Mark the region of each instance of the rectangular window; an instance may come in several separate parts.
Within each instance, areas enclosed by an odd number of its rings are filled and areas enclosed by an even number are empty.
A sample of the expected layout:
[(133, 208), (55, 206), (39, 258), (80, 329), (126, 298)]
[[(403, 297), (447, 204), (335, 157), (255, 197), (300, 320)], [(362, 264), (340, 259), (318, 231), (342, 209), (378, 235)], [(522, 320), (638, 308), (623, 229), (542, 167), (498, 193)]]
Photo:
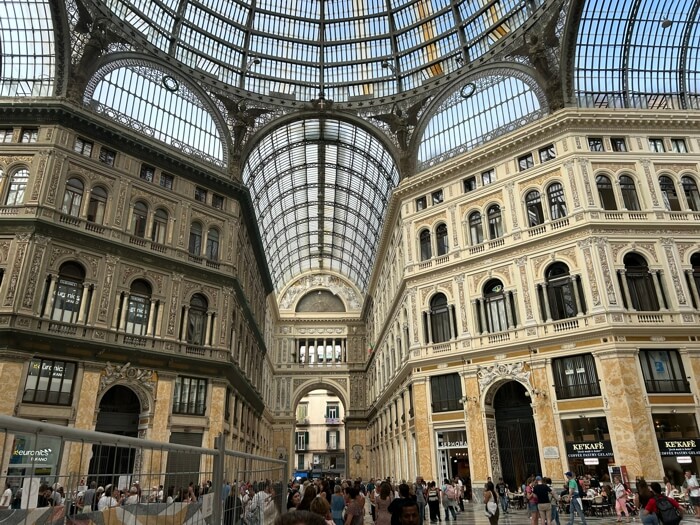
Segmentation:
[(107, 148), (103, 147), (100, 150), (99, 161), (109, 166), (114, 166), (116, 157), (116, 152)]
[(37, 359), (30, 359), (23, 397), (23, 402), (47, 404), (68, 405), (72, 404), (72, 389), (77, 367), (75, 363), (55, 360)]
[(301, 421), (307, 419), (308, 417), (308, 403), (300, 403), (297, 408), (297, 421)]
[(640, 362), (647, 392), (650, 393), (689, 393), (690, 389), (683, 367), (679, 353), (675, 350), (640, 350), (639, 354)]
[(476, 190), (477, 186), (477, 184), (476, 177), (467, 177), (469, 178), (463, 180), (463, 191), (466, 193)]
[(649, 147), (652, 152), (665, 152), (665, 148), (664, 144), (663, 139), (659, 138), (649, 138)]
[(489, 169), (491, 170), (484, 171), (481, 175), (482, 185), (488, 185), (494, 182), (495, 180), (495, 173), (493, 169)]
[(686, 153), (688, 152), (686, 143), (684, 139), (680, 138), (671, 138), (671, 148), (673, 152), (680, 153)]
[(575, 356), (556, 359), (552, 360), (552, 365), (557, 399), (567, 399), (585, 397), (600, 396), (600, 390), (595, 363), (592, 354), (584, 354)]
[(338, 419), (339, 417), (339, 405), (335, 403), (330, 403), (326, 405), (326, 416), (325, 414), (326, 419)]
[(532, 154), (528, 154), (518, 158), (518, 165), (519, 171), (523, 171), (528, 169), (534, 166), (534, 160)]
[(425, 209), (427, 206), (427, 200), (425, 196), (416, 199), (415, 203), (416, 207), (416, 211), (420, 211)]
[(76, 137), (74, 144), (73, 150), (77, 153), (86, 156), (90, 158), (94, 143), (80, 137)]
[(297, 454), (297, 470), (304, 470), (305, 468), (304, 454)]
[(21, 143), (33, 143), (37, 142), (38, 138), (38, 128), (26, 128), (22, 130), (21, 139)]
[(340, 439), (340, 435), (339, 431), (326, 431), (326, 438), (327, 446), (328, 450), (335, 450), (339, 449)]
[(8, 143), (12, 142), (13, 136), (13, 129), (9, 128), (5, 129), (0, 129), (0, 143)]
[(194, 196), (195, 200), (199, 201), (200, 202), (206, 203), (207, 199), (207, 190), (203, 188), (199, 187), (196, 187), (195, 190)]
[(430, 377), (432, 401), (432, 409), (433, 413), (459, 410), (463, 409), (461, 380), (458, 373)]
[(216, 194), (213, 194), (212, 199), (212, 207), (222, 210), (224, 209), (224, 197), (220, 195)]
[(207, 381), (204, 379), (180, 376), (176, 379), (174, 392), (173, 413), (177, 414), (204, 415), (205, 413), (207, 388)]
[(308, 449), (309, 443), (309, 432), (295, 432), (295, 436), (296, 448), (297, 451), (304, 451)]
[(443, 202), (444, 198), (443, 190), (437, 190), (437, 191), (431, 193), (432, 201), (433, 205), (439, 204)]
[(623, 137), (614, 137), (610, 139), (611, 143), (612, 150), (615, 152), (627, 152), (626, 141)]
[(543, 163), (552, 160), (556, 158), (556, 153), (553, 143), (543, 147), (538, 150), (540, 163)]
[(593, 152), (600, 152), (605, 151), (604, 146), (603, 139), (599, 137), (588, 137), (589, 150)]
[(153, 182), (155, 174), (155, 168), (146, 164), (142, 164), (140, 170), (140, 178), (148, 182)]
[(161, 173), (159, 181), (160, 186), (166, 189), (171, 190), (173, 189), (174, 180), (174, 176), (168, 174), (162, 173)]

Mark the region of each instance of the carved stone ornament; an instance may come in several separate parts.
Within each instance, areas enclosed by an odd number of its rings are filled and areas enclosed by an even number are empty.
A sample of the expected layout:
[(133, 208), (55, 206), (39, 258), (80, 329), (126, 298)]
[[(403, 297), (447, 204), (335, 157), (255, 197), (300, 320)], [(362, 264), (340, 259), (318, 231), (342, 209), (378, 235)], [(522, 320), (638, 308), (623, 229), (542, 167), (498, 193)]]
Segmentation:
[(488, 366), (480, 367), (477, 373), (480, 388), (481, 392), (487, 390), (489, 386), (501, 379), (513, 379), (529, 385), (531, 372), (524, 370), (525, 363), (521, 361), (512, 363), (499, 363)]
[[(100, 379), (100, 390), (104, 391), (112, 385), (118, 382), (137, 386), (141, 389), (146, 389), (152, 394), (154, 390), (155, 383), (153, 370), (134, 367), (132, 367), (130, 362), (120, 366), (113, 365), (107, 361), (103, 374)], [(144, 405), (144, 399), (142, 399), (142, 410), (148, 410), (148, 407)]]

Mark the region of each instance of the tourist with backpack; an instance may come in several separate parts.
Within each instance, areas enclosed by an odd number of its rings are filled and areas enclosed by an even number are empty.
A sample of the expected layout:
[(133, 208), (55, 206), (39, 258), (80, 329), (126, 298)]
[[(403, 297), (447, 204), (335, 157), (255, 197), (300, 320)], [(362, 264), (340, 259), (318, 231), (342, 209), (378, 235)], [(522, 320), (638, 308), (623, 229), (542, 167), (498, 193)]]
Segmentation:
[(443, 495), (443, 504), (445, 511), (445, 521), (449, 521), (451, 514), (453, 520), (457, 520), (457, 490), (449, 479), (445, 478), (442, 491)]
[(666, 497), (664, 491), (658, 482), (653, 482), (649, 485), (652, 491), (653, 497), (648, 502), (645, 508), (647, 512), (655, 514), (662, 525), (678, 525), (682, 519), (684, 514), (684, 510), (675, 499)]
[(565, 473), (567, 480), (567, 487), (569, 492), (570, 502), (570, 508), (569, 525), (574, 525), (574, 520), (577, 513), (580, 516), (582, 521), (582, 525), (586, 525), (586, 521), (582, 506), (582, 495), (581, 488), (574, 475), (570, 470)]

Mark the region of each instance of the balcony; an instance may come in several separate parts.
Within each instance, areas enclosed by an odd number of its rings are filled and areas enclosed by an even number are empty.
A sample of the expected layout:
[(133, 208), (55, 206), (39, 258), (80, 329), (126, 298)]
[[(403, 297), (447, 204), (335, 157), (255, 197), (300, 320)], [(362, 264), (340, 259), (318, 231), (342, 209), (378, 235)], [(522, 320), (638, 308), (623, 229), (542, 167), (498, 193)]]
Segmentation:
[(342, 421), (341, 418), (334, 418), (326, 417), (325, 420), (325, 424), (328, 425), (340, 425)]
[(296, 422), (296, 426), (306, 426), (310, 424), (310, 421), (308, 417), (303, 417), (305, 418), (297, 418)]
[(657, 380), (645, 379), (645, 386), (648, 393), (691, 393), (690, 386), (687, 380), (683, 379), (669, 380)]

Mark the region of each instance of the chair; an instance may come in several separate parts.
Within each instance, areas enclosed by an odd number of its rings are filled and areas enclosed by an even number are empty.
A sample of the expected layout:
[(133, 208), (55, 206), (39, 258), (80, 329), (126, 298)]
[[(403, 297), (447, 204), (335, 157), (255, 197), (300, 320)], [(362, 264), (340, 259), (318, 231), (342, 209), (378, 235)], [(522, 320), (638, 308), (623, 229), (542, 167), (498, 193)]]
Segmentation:
[(594, 516), (598, 516), (602, 517), (610, 514), (611, 510), (609, 503), (607, 503), (602, 495), (594, 496), (591, 506), (591, 511)]

